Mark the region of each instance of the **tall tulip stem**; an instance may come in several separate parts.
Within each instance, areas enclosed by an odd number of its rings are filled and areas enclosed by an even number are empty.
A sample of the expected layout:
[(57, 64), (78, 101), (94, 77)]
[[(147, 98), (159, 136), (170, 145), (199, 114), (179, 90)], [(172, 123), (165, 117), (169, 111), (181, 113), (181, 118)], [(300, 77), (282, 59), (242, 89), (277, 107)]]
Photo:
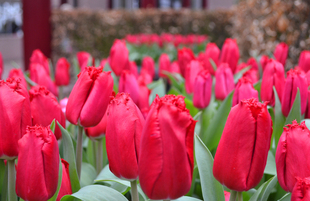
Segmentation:
[(230, 197), (229, 201), (237, 201), (237, 191), (235, 191), (231, 190), (230, 193)]
[(243, 201), (243, 199), (242, 192), (237, 192), (238, 201)]
[(16, 181), (15, 174), (15, 159), (11, 160), (7, 160), (8, 168), (8, 195), (9, 201), (17, 201), (17, 196), (15, 190), (15, 179)]
[(103, 168), (103, 138), (101, 138), (98, 140), (97, 155), (96, 166), (97, 170), (97, 174), (99, 174)]
[(131, 191), (132, 201), (139, 201), (139, 197), (137, 187), (137, 180), (133, 180), (135, 181), (131, 181)]
[(80, 179), (81, 173), (82, 160), (82, 156), (83, 144), (82, 145), (83, 139), (83, 127), (79, 125), (78, 126), (78, 132), (76, 148), (76, 161), (77, 171), (79, 179)]

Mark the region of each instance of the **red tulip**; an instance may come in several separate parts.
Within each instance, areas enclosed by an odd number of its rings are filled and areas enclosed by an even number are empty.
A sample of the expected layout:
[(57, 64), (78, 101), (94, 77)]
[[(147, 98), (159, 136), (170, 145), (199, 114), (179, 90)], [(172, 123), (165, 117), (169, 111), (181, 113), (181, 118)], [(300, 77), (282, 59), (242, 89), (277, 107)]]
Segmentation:
[(0, 79), (1, 79), (3, 71), (3, 60), (1, 52), (0, 53)]
[(37, 49), (33, 51), (31, 56), (30, 59), (30, 63), (33, 64), (41, 64), (39, 65), (43, 66), (43, 68), (49, 77), (50, 73), (49, 64), (49, 62), (47, 57), (38, 49)]
[(271, 59), (267, 64), (263, 73), (261, 88), (261, 99), (264, 101), (269, 101), (270, 106), (274, 106), (275, 102), (275, 99), (273, 90), (273, 86), (275, 86), (278, 96), (281, 101), (285, 80), (284, 69), (283, 65), (279, 62)]
[(66, 58), (62, 57), (57, 61), (55, 73), (55, 84), (58, 86), (65, 86), (69, 84), (70, 79), (70, 75), (69, 71), (70, 65)]
[(31, 63), (30, 66), (30, 79), (39, 85), (44, 86), (51, 92), (56, 96), (58, 96), (58, 91), (57, 87), (53, 81), (51, 79), (44, 69), (45, 68), (41, 65), (37, 63)]
[(20, 79), (20, 83), (27, 89), (27, 83), (25, 79), (24, 75), (21, 69), (11, 69), (9, 73), (8, 78), (13, 78), (17, 79), (15, 80)]
[(107, 121), (107, 115), (106, 112), (101, 120), (96, 126), (92, 127), (85, 128), (85, 132), (88, 137), (93, 140), (102, 138), (106, 133)]
[(124, 93), (119, 93), (110, 103), (107, 115), (106, 142), (107, 153), (108, 157), (110, 170), (118, 177), (133, 180), (137, 179), (138, 175), (138, 157), (140, 153), (140, 142), (142, 130), (145, 122), (144, 118), (138, 108), (131, 99), (129, 95)]
[[(32, 88), (29, 92), (30, 96), (30, 101), (32, 120), (32, 125), (50, 126), (50, 125), (54, 119), (57, 120), (64, 128), (66, 122), (64, 114), (61, 109), (61, 107), (58, 102), (55, 96), (51, 93), (43, 86), (37, 86)], [(57, 139), (60, 139), (62, 135), (59, 127), (56, 123), (55, 126), (55, 135)]]
[(134, 102), (136, 104), (138, 104), (139, 98), (139, 87), (138, 82), (136, 78), (131, 72), (127, 71), (123, 71), (123, 72), (121, 75), (119, 82), (119, 92), (124, 92), (129, 93), (131, 98)]
[(167, 77), (164, 73), (163, 75), (163, 71), (171, 72), (170, 71), (170, 64), (171, 66), (169, 56), (165, 53), (161, 54), (161, 55), (159, 59), (159, 77)]
[(191, 61), (195, 59), (194, 53), (193, 53), (191, 49), (187, 48), (183, 48), (183, 49), (178, 50), (177, 57), (178, 55), (178, 60), (181, 73), (184, 78), (186, 77), (186, 72), (187, 67)]
[(235, 87), (233, 74), (228, 64), (226, 63), (222, 63), (218, 68), (216, 71), (215, 76), (216, 81), (215, 84), (215, 95), (216, 99), (223, 100), (227, 97), (227, 96)]
[(228, 38), (229, 39), (226, 39), (222, 48), (222, 52), (220, 58), (220, 63), (228, 63), (230, 68), (231, 68), (233, 73), (237, 70), (236, 69), (239, 59), (240, 55), (239, 54), (239, 49), (236, 40)]
[(281, 43), (277, 45), (275, 49), (274, 54), (275, 59), (281, 63), (282, 63), (283, 66), (285, 66), (286, 61), (288, 54), (289, 48), (287, 44), (283, 42), (281, 42)]
[(219, 62), (220, 50), (215, 43), (208, 43), (207, 48), (206, 46), (206, 51), (205, 62), (206, 66), (205, 66), (208, 71), (213, 75), (215, 74), (215, 72), (211, 64), (210, 59), (212, 59), (216, 65), (219, 65)]
[(205, 57), (205, 53), (204, 52), (200, 52), (197, 57), (196, 60), (198, 60), (201, 64), (204, 69), (206, 69), (206, 67), (205, 60), (206, 62)]
[(253, 69), (252, 66), (253, 64), (248, 65), (250, 64), (246, 63), (242, 63), (238, 65), (236, 70), (235, 73), (237, 73), (243, 69), (247, 67), (250, 67), (250, 69), (246, 71), (243, 75), (243, 77), (245, 77), (251, 80), (253, 82), (251, 83), (256, 83), (259, 79), (259, 73), (257, 69), (255, 69), (255, 64)]
[(102, 59), (100, 63), (100, 66), (104, 68), (105, 68), (106, 63), (108, 63), (108, 59)]
[(149, 75), (147, 71), (141, 71), (141, 72), (138, 78), (138, 82), (144, 82), (146, 84), (150, 84), (153, 80), (154, 79), (150, 76), (152, 75)]
[(140, 184), (142, 189), (150, 199), (175, 199), (184, 195), (189, 191), (191, 186), (193, 169), (194, 165), (193, 160), (193, 136), (196, 122), (193, 119), (186, 108), (183, 96), (167, 95), (161, 98), (157, 96), (152, 104), (143, 129), (141, 140), (141, 149), (139, 157), (139, 176)]
[(62, 165), (62, 180), (60, 188), (56, 201), (60, 201), (62, 197), (66, 195), (70, 195), (72, 194), (72, 190), (70, 178), (69, 169), (69, 163), (63, 159), (61, 159)]
[(31, 125), (31, 121), (30, 106), (29, 97), (27, 91), (21, 83), (19, 79), (9, 78), (6, 82), (2, 80), (0, 82), (0, 106), (1, 110), (0, 115), (0, 121), (2, 122), (0, 128), (0, 158), (9, 160), (17, 158), (19, 151), (18, 144), (18, 140), (25, 134), (26, 126)]
[(52, 132), (49, 127), (34, 126), (32, 127), (27, 127), (26, 134), (18, 141), (20, 152), (18, 158), (17, 172), (16, 177), (16, 194), (24, 200), (28, 200), (45, 201), (52, 197), (55, 193), (57, 189), (58, 182), (59, 162), (59, 156), (58, 143), (55, 136)]
[(229, 201), (230, 197), (230, 192), (224, 191), (225, 201)]
[(192, 60), (187, 67), (186, 72), (185, 80), (185, 84), (186, 92), (190, 94), (193, 93), (195, 80), (198, 74), (203, 68), (200, 63), (200, 62), (196, 60)]
[(297, 180), (292, 192), (291, 199), (291, 201), (306, 201), (310, 200), (310, 178), (304, 178), (302, 179), (298, 177), (295, 179)]
[(258, 100), (258, 93), (254, 88), (251, 80), (247, 78), (241, 77), (243, 78), (240, 78), (236, 87), (233, 97), (232, 106), (234, 106), (241, 102), (241, 101), (245, 99), (254, 98), (257, 100)]
[(90, 65), (92, 60), (93, 60), (91, 56), (88, 52), (82, 51), (77, 53), (77, 58), (79, 66), (81, 70), (81, 72), (88, 66)]
[(155, 76), (155, 65), (154, 61), (152, 57), (147, 56), (143, 58), (142, 63), (142, 69), (140, 70), (147, 71), (153, 79)]
[(299, 70), (291, 69), (291, 70), (287, 72), (287, 76), (284, 87), (282, 95), (281, 104), (282, 102), (282, 111), (283, 115), (287, 117), (295, 100), (295, 98), (297, 93), (297, 89), (298, 87), (300, 92), (301, 108), (301, 113), (304, 114), (306, 109), (307, 99), (307, 80), (305, 74)]
[[(93, 67), (87, 67), (79, 74), (79, 78), (73, 88), (69, 97), (66, 109), (66, 117), (71, 123), (76, 125), (78, 123), (84, 127), (89, 127), (97, 125), (101, 120), (105, 112), (108, 105), (113, 88), (113, 79), (110, 72), (104, 72), (102, 67), (97, 68)], [(100, 108), (100, 112), (96, 111)]]
[(201, 109), (206, 108), (209, 104), (211, 99), (212, 91), (212, 78), (210, 74), (207, 70), (201, 70), (196, 79), (194, 84), (193, 97), (193, 103), (195, 107)]
[(247, 65), (251, 67), (251, 69), (253, 69), (257, 71), (258, 71), (258, 65), (255, 58), (252, 57), (248, 59), (247, 64)]
[(135, 62), (133, 61), (129, 61), (129, 70), (137, 79), (138, 77), (138, 68)]
[(232, 108), (228, 116), (214, 159), (213, 172), (215, 178), (229, 189), (237, 191), (246, 191), (256, 186), (260, 181), (263, 175), (267, 160), (268, 152), (270, 147), (270, 143), (272, 132), (272, 121), (267, 109), (267, 103), (261, 103), (252, 98), (250, 99), (244, 100)]
[(310, 51), (305, 50), (303, 51), (302, 51), (300, 55), (299, 60), (298, 66), (305, 72), (308, 72), (310, 69)]
[(139, 98), (137, 106), (138, 106), (141, 111), (144, 110), (148, 110), (149, 108), (149, 99), (150, 91), (147, 86), (143, 81), (138, 81), (139, 89)]
[(123, 70), (129, 69), (128, 63), (129, 61), (129, 52), (126, 46), (125, 42), (124, 42), (120, 40), (115, 40), (112, 47), (111, 46), (110, 55), (110, 64), (111, 68), (116, 75), (119, 76), (121, 75)]
[(269, 60), (269, 57), (266, 55), (262, 55), (261, 60), (260, 58), (260, 62), (263, 72), (265, 68), (265, 67), (267, 64)]
[(278, 143), (275, 158), (276, 161), (277, 175), (280, 186), (286, 191), (292, 192), (294, 187), (296, 183), (296, 178), (306, 178), (310, 176), (310, 171), (309, 167), (310, 161), (310, 155), (308, 154), (310, 150), (310, 146), (309, 142), (310, 138), (310, 131), (306, 126), (304, 121), (299, 125), (295, 119), (291, 124), (284, 128), (283, 132)]
[(170, 70), (168, 70), (172, 73), (176, 73), (181, 74), (179, 65), (177, 61), (173, 61), (175, 62), (172, 62), (170, 66)]

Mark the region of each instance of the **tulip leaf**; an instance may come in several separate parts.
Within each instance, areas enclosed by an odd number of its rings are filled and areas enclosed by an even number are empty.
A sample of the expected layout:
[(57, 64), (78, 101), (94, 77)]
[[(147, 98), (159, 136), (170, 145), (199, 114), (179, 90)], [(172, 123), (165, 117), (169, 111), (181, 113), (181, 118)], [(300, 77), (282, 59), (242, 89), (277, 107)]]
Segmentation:
[(93, 184), (94, 181), (97, 175), (95, 168), (90, 164), (88, 163), (84, 163), (84, 162), (82, 163), (81, 174), (80, 183), (81, 187), (84, 187), (88, 185)]
[(206, 146), (205, 146), (201, 140), (198, 135), (195, 135), (195, 151), (196, 157), (201, 183), (202, 192), (204, 201), (225, 201), (223, 186), (214, 178), (213, 173), (213, 160), (214, 160), (210, 152)]
[(211, 58), (209, 58), (209, 61), (215, 73), (216, 69), (217, 71), (217, 66), (213, 59)]
[(62, 171), (63, 173), (62, 168), (62, 163), (60, 157), (59, 160), (59, 171), (58, 182), (57, 189), (55, 193), (52, 198), (51, 198), (47, 201), (56, 201), (56, 200), (58, 196), (59, 191), (61, 186), (62, 180)]
[(61, 201), (72, 201), (76, 198), (83, 201), (128, 201), (128, 199), (123, 195), (117, 191), (112, 188), (106, 186), (100, 185), (90, 185), (84, 187), (77, 192), (71, 195), (67, 195), (62, 198)]
[(254, 84), (253, 85), (254, 89), (258, 91), (258, 95), (259, 93), (260, 95), (261, 85), (262, 80), (260, 80)]
[(8, 167), (5, 165), (4, 160), (1, 159), (0, 162), (0, 180), (1, 186), (0, 190), (1, 194), (1, 200), (2, 200), (6, 201), (8, 196), (8, 183), (7, 185), (8, 179)]
[(280, 199), (277, 201), (291, 201), (291, 193), (288, 193), (286, 194)]
[(96, 145), (97, 145), (95, 140), (92, 140), (88, 138), (87, 149), (86, 148), (87, 158), (88, 162), (94, 167), (96, 167), (96, 156), (97, 152), (96, 154), (97, 147)]
[(192, 117), (194, 117), (199, 111), (193, 104), (193, 103), (190, 99), (186, 98), (185, 97), (184, 101), (186, 105), (186, 107), (189, 111)]
[(265, 174), (274, 175), (276, 175), (277, 174), (276, 169), (276, 167), (275, 158), (272, 152), (270, 150), (268, 153), (267, 163), (264, 171)]
[(248, 66), (242, 69), (238, 72), (235, 74), (234, 75), (234, 82), (235, 84), (238, 83), (239, 80), (243, 75), (245, 73), (252, 68), (250, 67), (252, 66)]
[(275, 139), (275, 147), (277, 147), (278, 142), (281, 135), (283, 131), (283, 127), (285, 123), (285, 118), (283, 114), (282, 115), (281, 103), (279, 99), (279, 97), (275, 88), (274, 86), (273, 89), (275, 100), (274, 119), (275, 117), (273, 128), (273, 135)]
[(150, 95), (149, 96), (149, 104), (151, 105), (157, 94), (159, 97), (163, 97), (166, 94), (165, 89), (165, 84), (163, 80), (164, 79), (160, 79), (157, 81), (155, 81), (149, 84), (148, 87), (151, 91)]
[(166, 75), (167, 75), (167, 76), (171, 82), (171, 85), (178, 89), (179, 91), (183, 91), (184, 89), (184, 79), (180, 74), (176, 73), (171, 73), (167, 71), (163, 71), (162, 73)]
[(205, 143), (210, 150), (212, 150), (217, 147), (217, 146), (219, 142), (229, 113), (231, 109), (232, 101), (232, 99), (234, 91), (232, 91), (221, 104), (219, 108), (211, 120), (208, 127), (206, 131), (207, 136), (204, 140)]
[(297, 93), (293, 104), (288, 116), (287, 117), (285, 123), (285, 125), (289, 124), (293, 124), (292, 123), (293, 120), (297, 120), (298, 123), (300, 123), (301, 119), (301, 104), (300, 91), (301, 90), (297, 89)]
[(24, 77), (27, 83), (31, 86), (35, 86), (38, 84), (36, 83), (29, 78), (25, 72)]
[(48, 61), (50, 76), (51, 80), (55, 81), (53, 80), (55, 80), (54, 71), (53, 65), (51, 59), (48, 59)]
[(268, 198), (275, 185), (276, 185), (278, 180), (277, 181), (277, 176), (274, 176), (260, 186), (259, 188), (253, 195), (250, 199), (249, 201), (267, 201)]
[(79, 178), (78, 177), (76, 167), (75, 153), (71, 136), (66, 129), (62, 127), (60, 123), (57, 120), (57, 123), (62, 133), (62, 137), (63, 153), (64, 160), (66, 160), (69, 164), (69, 171), (70, 179), (72, 187), (72, 191), (73, 193), (77, 192), (80, 188)]
[(50, 125), (50, 128), (53, 133), (55, 133), (55, 120), (54, 118)]
[(212, 118), (216, 112), (216, 108), (217, 104), (213, 101), (211, 99), (211, 101), (208, 107), (202, 110), (202, 113), (199, 120), (198, 124), (200, 124), (200, 131), (199, 135), (203, 142), (207, 142), (206, 141), (205, 139), (209, 136), (207, 135), (213, 135), (212, 133), (208, 133), (207, 127), (208, 128), (212, 119)]
[(175, 200), (173, 201), (201, 201), (201, 200), (196, 198), (187, 196), (184, 196)]

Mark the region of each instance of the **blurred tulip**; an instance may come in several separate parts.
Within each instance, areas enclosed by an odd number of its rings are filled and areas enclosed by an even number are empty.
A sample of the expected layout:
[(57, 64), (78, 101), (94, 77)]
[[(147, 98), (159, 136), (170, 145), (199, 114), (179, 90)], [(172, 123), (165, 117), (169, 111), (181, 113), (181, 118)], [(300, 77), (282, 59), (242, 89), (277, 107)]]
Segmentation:
[(104, 66), (108, 63), (108, 59), (102, 59), (100, 62), (100, 66), (104, 68), (106, 67)]
[(68, 102), (68, 98), (66, 98), (68, 97), (64, 98), (61, 100), (60, 100), (59, 104), (60, 102), (60, 106), (64, 114), (66, 113), (66, 107)]
[(285, 82), (284, 68), (282, 64), (280, 62), (270, 59), (270, 60), (267, 64), (263, 73), (261, 87), (261, 97), (262, 101), (269, 101), (270, 106), (274, 106), (275, 102), (275, 98), (273, 90), (273, 86), (275, 86), (278, 96), (281, 102), (283, 90)]
[(206, 62), (205, 57), (205, 53), (204, 52), (200, 52), (197, 57), (196, 60), (198, 60), (201, 64), (204, 69), (206, 69), (206, 68), (205, 65), (206, 67), (205, 60)]
[(291, 201), (306, 201), (310, 200), (310, 179), (309, 177), (301, 179), (302, 178), (297, 177), (296, 179), (296, 183), (293, 189), (291, 197)]
[(234, 191), (246, 191), (254, 187), (259, 183), (263, 176), (268, 154), (272, 132), (272, 121), (267, 108), (267, 104), (258, 102), (255, 98), (243, 100), (241, 102), (232, 108), (228, 116), (214, 159), (213, 172), (214, 176), (221, 184)]
[(247, 65), (251, 67), (251, 69), (253, 69), (257, 71), (258, 71), (258, 66), (257, 62), (255, 58), (252, 57), (248, 59), (247, 64)]
[(125, 42), (124, 42), (120, 40), (115, 40), (112, 47), (111, 46), (110, 55), (110, 61), (109, 63), (111, 68), (116, 75), (119, 76), (121, 75), (123, 70), (129, 70), (129, 52), (126, 46)]
[(69, 169), (69, 163), (63, 159), (61, 159), (62, 167), (62, 180), (58, 195), (56, 201), (60, 201), (62, 197), (66, 195), (70, 195), (72, 194), (72, 190), (70, 178)]
[(202, 70), (197, 76), (196, 80), (195, 78), (193, 93), (193, 103), (195, 107), (201, 109), (206, 108), (209, 104), (211, 99), (212, 91), (212, 78), (210, 74), (207, 70)]
[(206, 64), (205, 68), (213, 75), (215, 74), (215, 72), (211, 64), (210, 60), (211, 58), (218, 67), (219, 63), (220, 50), (215, 43), (208, 43), (207, 47), (206, 45), (205, 58), (205, 64)]
[(139, 98), (137, 106), (138, 106), (141, 111), (144, 110), (148, 110), (149, 108), (149, 96), (151, 91), (148, 88), (146, 84), (142, 81), (138, 80), (139, 90)]
[(153, 80), (154, 79), (150, 76), (152, 75), (149, 75), (147, 71), (141, 71), (141, 72), (138, 78), (138, 82), (141, 81), (145, 83), (146, 84), (150, 84)]
[(59, 164), (59, 153), (58, 144), (55, 136), (52, 132), (49, 127), (34, 126), (32, 127), (27, 127), (26, 134), (18, 141), (20, 152), (18, 158), (17, 172), (16, 179), (16, 194), (24, 200), (28, 200), (45, 201), (52, 197), (55, 193), (57, 189), (58, 182)]
[(106, 134), (107, 120), (107, 114), (106, 112), (101, 120), (96, 126), (92, 127), (85, 128), (85, 132), (86, 134), (90, 139), (95, 140), (101, 138)]
[(186, 70), (185, 83), (185, 88), (187, 93), (189, 94), (193, 93), (194, 89), (194, 86), (195, 80), (200, 71), (204, 69), (203, 68), (200, 63), (200, 62), (196, 60), (192, 60), (188, 65)]
[[(93, 67), (86, 67), (79, 75), (78, 79), (73, 88), (69, 97), (66, 109), (66, 117), (71, 123), (76, 125), (79, 124), (84, 127), (89, 127), (97, 125), (101, 120), (105, 112), (108, 105), (113, 88), (113, 79), (110, 72), (104, 72), (102, 67), (97, 68)], [(100, 112), (96, 111), (100, 108)]]
[(261, 60), (260, 58), (260, 62), (262, 69), (263, 72), (265, 68), (265, 67), (267, 64), (269, 60), (269, 57), (266, 55), (262, 55)]
[(302, 51), (300, 55), (299, 60), (298, 66), (305, 72), (308, 72), (310, 69), (310, 51), (306, 50)]
[(130, 98), (129, 94), (123, 93), (119, 93), (110, 103), (107, 115), (106, 146), (109, 163), (109, 168), (117, 177), (122, 178), (133, 180), (137, 179), (139, 170), (138, 169), (138, 157), (140, 153), (140, 143), (142, 131), (145, 121), (143, 116), (138, 108)]
[(0, 158), (9, 160), (17, 158), (19, 152), (18, 141), (25, 133), (26, 129), (26, 126), (31, 125), (31, 114), (29, 98), (27, 91), (21, 83), (19, 79), (9, 78), (6, 82), (2, 80), (0, 82), (0, 121), (2, 122), (0, 128)]
[(278, 44), (275, 49), (274, 54), (275, 59), (281, 63), (285, 67), (286, 60), (288, 55), (289, 48), (287, 44), (283, 42), (282, 42)]
[(134, 102), (136, 104), (138, 104), (139, 98), (139, 87), (138, 82), (136, 78), (131, 72), (127, 71), (123, 71), (123, 72), (121, 75), (119, 82), (119, 92), (124, 92), (129, 93), (131, 98)]
[(30, 58), (30, 64), (39, 64), (44, 67), (43, 68), (49, 77), (50, 73), (49, 64), (48, 58), (38, 49), (35, 49), (32, 53), (31, 57)]
[(279, 141), (278, 144), (275, 157), (277, 171), (277, 175), (280, 186), (286, 191), (292, 192), (296, 182), (296, 177), (302, 178), (306, 178), (310, 176), (310, 171), (309, 167), (310, 161), (310, 155), (308, 154), (310, 150), (310, 146), (309, 142), (310, 138), (310, 132), (304, 121), (299, 125), (295, 119), (292, 123), (283, 128), (284, 129)]
[(182, 48), (184, 49), (179, 49), (177, 54), (180, 70), (183, 77), (185, 78), (186, 76), (187, 67), (191, 61), (195, 59), (195, 58), (194, 54), (192, 50), (188, 48)]
[(240, 78), (237, 85), (236, 86), (235, 91), (233, 97), (232, 106), (234, 106), (238, 104), (243, 100), (245, 99), (254, 98), (257, 100), (258, 100), (258, 93), (254, 88), (251, 80), (247, 78), (243, 77), (241, 78)]
[(222, 48), (222, 50), (220, 58), (220, 63), (228, 63), (229, 67), (231, 68), (233, 73), (235, 73), (236, 69), (239, 59), (240, 55), (239, 54), (239, 49), (237, 43), (235, 39), (227, 38), (229, 39), (226, 39)]
[(196, 123), (191, 116), (188, 109), (186, 107), (183, 96), (167, 95), (161, 98), (157, 96), (152, 104), (143, 129), (141, 140), (141, 148), (139, 156), (139, 177), (141, 188), (149, 198), (157, 200), (162, 199), (176, 199), (184, 195), (189, 191), (191, 186), (194, 163), (193, 152), (193, 140), (195, 125)]
[(155, 76), (155, 64), (153, 58), (149, 56), (147, 56), (143, 58), (142, 63), (142, 68), (141, 70), (149, 72), (147, 73), (150, 74), (150, 75), (153, 79)]
[(304, 114), (306, 109), (307, 99), (307, 93), (308, 89), (307, 84), (307, 80), (305, 74), (299, 70), (291, 69), (291, 70), (287, 72), (287, 76), (284, 87), (282, 95), (281, 103), (282, 105), (282, 111), (283, 115), (287, 117), (290, 111), (295, 100), (296, 95), (297, 91), (298, 87), (300, 92), (301, 108), (301, 114)]
[[(30, 105), (31, 109), (32, 123), (33, 125), (50, 126), (50, 125), (54, 119), (60, 123), (63, 127), (67, 127), (65, 125), (66, 122), (64, 114), (55, 96), (51, 93), (43, 86), (37, 86), (32, 88), (29, 92), (30, 96)], [(55, 126), (55, 130), (54, 134), (55, 134), (57, 140), (61, 138), (62, 134), (60, 129), (56, 122)]]
[(168, 70), (172, 73), (176, 73), (181, 74), (179, 65), (177, 61), (173, 61), (175, 62), (172, 62), (170, 66), (170, 70)]
[(22, 84), (27, 90), (27, 83), (25, 79), (24, 75), (21, 69), (11, 69), (9, 73), (8, 78), (13, 78), (17, 79), (15, 80), (20, 79), (20, 84)]
[(170, 64), (171, 66), (169, 56), (165, 53), (161, 54), (161, 55), (159, 59), (159, 77), (167, 77), (164, 73), (163, 75), (163, 71), (171, 72), (170, 71)]
[(257, 70), (253, 69), (249, 69), (248, 71), (243, 74), (243, 78), (244, 77), (249, 79), (253, 82), (251, 83), (255, 83), (259, 81), (259, 72)]
[(62, 57), (57, 61), (55, 73), (55, 84), (58, 86), (65, 86), (69, 84), (70, 80), (70, 75), (69, 71), (70, 65), (66, 58)]
[(93, 63), (95, 62), (90, 62), (93, 60), (91, 56), (88, 52), (82, 51), (81, 51), (77, 53), (77, 58), (81, 73), (87, 66), (89, 66)]
[(218, 68), (215, 73), (215, 80), (216, 78), (215, 87), (215, 95), (216, 99), (223, 100), (227, 97), (227, 96), (235, 87), (233, 74), (231, 70), (231, 69), (227, 63), (222, 63)]

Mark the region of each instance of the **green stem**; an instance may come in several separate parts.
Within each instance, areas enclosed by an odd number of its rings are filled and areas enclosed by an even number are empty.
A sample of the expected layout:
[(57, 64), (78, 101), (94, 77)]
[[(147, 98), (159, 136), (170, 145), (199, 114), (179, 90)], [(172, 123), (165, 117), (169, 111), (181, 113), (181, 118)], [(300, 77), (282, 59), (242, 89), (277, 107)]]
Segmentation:
[(99, 174), (103, 168), (103, 139), (101, 138), (97, 140), (98, 142), (97, 153), (96, 158), (97, 156), (96, 163), (97, 172), (98, 176)]
[(82, 145), (83, 139), (83, 127), (79, 125), (78, 126), (78, 132), (76, 148), (76, 166), (79, 179), (80, 179), (81, 173), (82, 160), (82, 156), (83, 144)]
[(243, 201), (243, 199), (242, 192), (237, 192), (238, 201)]
[(139, 197), (137, 187), (137, 180), (133, 180), (135, 181), (131, 181), (131, 191), (132, 201), (139, 201)]
[(237, 199), (237, 191), (235, 191), (231, 190), (230, 193), (230, 197), (229, 201), (236, 201)]
[(165, 201), (171, 201), (168, 199), (164, 199), (166, 200), (162, 200)]
[(15, 159), (11, 160), (7, 160), (8, 168), (8, 195), (9, 201), (17, 201), (17, 196), (15, 190)]

